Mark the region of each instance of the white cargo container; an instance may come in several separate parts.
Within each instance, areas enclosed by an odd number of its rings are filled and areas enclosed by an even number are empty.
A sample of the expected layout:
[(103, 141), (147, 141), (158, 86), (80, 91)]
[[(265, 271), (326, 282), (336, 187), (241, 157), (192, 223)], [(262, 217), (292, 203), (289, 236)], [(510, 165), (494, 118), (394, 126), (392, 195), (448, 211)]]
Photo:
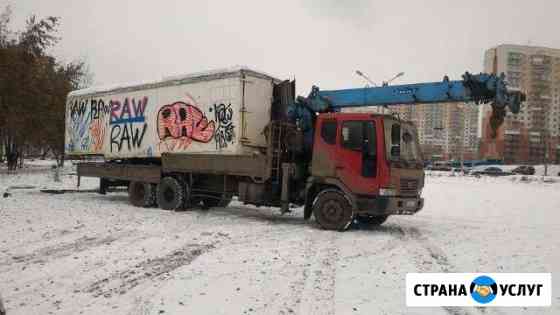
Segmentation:
[(108, 159), (140, 158), (159, 157), (166, 152), (192, 153), (243, 154), (251, 153), (253, 147), (266, 147), (266, 141), (263, 131), (270, 120), (273, 86), (281, 81), (266, 74), (243, 67), (172, 77), (157, 81), (109, 87), (90, 88), (72, 92), (68, 95), (66, 107), (66, 120), (65, 151), (67, 155), (101, 155)]

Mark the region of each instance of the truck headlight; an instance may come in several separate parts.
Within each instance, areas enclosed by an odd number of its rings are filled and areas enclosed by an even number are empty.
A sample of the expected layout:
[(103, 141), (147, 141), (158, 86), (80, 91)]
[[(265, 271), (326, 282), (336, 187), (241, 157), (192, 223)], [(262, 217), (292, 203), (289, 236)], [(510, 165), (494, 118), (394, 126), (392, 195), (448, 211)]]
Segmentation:
[(390, 188), (380, 188), (379, 193), (380, 196), (396, 196), (396, 189)]

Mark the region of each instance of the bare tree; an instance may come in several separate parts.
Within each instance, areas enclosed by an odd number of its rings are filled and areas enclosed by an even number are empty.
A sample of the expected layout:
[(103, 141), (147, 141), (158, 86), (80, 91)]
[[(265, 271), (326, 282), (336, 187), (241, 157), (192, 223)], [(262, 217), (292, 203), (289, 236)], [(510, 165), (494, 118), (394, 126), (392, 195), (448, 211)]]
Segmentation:
[(57, 161), (62, 165), (64, 150), (64, 121), (66, 96), (71, 90), (82, 87), (90, 81), (91, 75), (84, 61), (78, 61), (65, 64), (58, 62), (55, 57), (48, 54), (48, 49), (54, 46), (60, 39), (57, 34), (60, 19), (56, 17), (49, 17), (42, 19), (32, 16), (28, 19), (24, 30), (17, 33), (9, 29), (11, 11), (8, 6), (0, 15), (0, 75), (0, 140), (0, 144), (4, 149), (10, 169), (15, 169), (18, 161), (22, 162), (24, 154), (23, 149), (31, 147), (36, 148), (42, 148), (51, 152), (57, 157)]

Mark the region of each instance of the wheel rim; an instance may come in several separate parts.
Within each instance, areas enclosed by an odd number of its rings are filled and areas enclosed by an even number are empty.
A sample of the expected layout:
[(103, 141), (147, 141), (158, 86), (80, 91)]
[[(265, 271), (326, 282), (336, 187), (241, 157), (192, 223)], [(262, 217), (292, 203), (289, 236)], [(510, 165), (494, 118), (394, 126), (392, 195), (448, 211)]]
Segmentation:
[(323, 213), (325, 220), (331, 223), (336, 223), (340, 221), (343, 216), (344, 212), (344, 210), (342, 206), (339, 202), (334, 201), (330, 201), (326, 202), (323, 207)]

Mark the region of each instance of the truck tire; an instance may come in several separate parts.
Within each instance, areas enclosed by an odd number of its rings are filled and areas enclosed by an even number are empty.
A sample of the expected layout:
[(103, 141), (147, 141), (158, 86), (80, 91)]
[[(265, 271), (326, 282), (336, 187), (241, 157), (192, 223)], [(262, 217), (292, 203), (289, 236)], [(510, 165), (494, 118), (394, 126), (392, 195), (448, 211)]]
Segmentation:
[(323, 229), (343, 231), (347, 229), (353, 221), (354, 215), (351, 204), (341, 191), (334, 189), (328, 189), (319, 193), (313, 206), (313, 213), (317, 222)]
[(162, 178), (157, 188), (157, 200), (159, 207), (165, 210), (177, 210), (182, 209), (185, 199), (185, 190), (182, 183), (177, 179), (173, 177), (168, 176), (163, 178)]
[(364, 216), (359, 216), (357, 217), (357, 221), (361, 224), (369, 225), (373, 226), (377, 226), (382, 224), (386, 221), (389, 216), (387, 215), (376, 216), (366, 215), (362, 215)]
[(128, 189), (129, 201), (132, 205), (139, 207), (150, 207), (155, 204), (155, 200), (156, 190), (154, 185), (147, 183), (137, 182), (133, 181), (129, 183)]

